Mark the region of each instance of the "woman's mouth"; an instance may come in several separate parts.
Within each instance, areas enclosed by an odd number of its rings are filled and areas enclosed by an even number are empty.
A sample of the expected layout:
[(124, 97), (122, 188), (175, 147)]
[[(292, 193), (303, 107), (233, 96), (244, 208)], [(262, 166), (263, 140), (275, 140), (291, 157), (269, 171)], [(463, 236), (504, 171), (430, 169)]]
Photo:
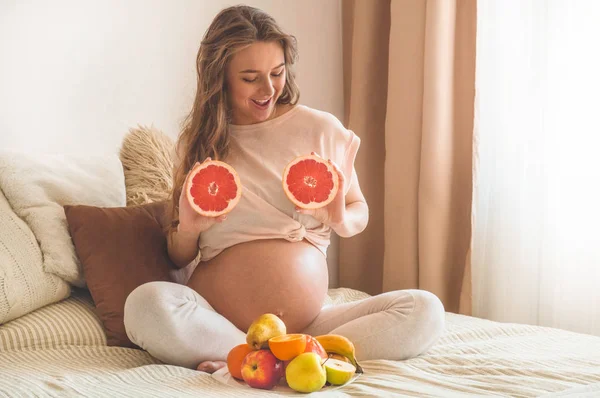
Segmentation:
[(265, 110), (268, 109), (272, 99), (272, 96), (271, 98), (264, 100), (258, 100), (252, 99), (252, 101), (257, 108), (261, 110)]

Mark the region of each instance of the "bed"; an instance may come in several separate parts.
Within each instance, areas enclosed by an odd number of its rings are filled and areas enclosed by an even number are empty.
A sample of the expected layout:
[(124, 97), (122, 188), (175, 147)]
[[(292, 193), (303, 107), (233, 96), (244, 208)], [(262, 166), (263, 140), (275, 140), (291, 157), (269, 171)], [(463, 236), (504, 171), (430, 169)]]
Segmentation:
[[(416, 396), (420, 397), (485, 396), (535, 397), (540, 396), (600, 396), (600, 338), (551, 328), (513, 324), (506, 324), (450, 313), (446, 314), (446, 331), (434, 347), (422, 356), (404, 361), (371, 360), (361, 362), (365, 372), (352, 383), (336, 390), (318, 393), (325, 396)], [(279, 394), (225, 385), (206, 373), (162, 364), (142, 350), (107, 346), (101, 323), (95, 314), (93, 300), (86, 289), (75, 289), (68, 299), (41, 308), (0, 327), (0, 395), (13, 397), (28, 396), (66, 397), (75, 396), (106, 397), (196, 397), (275, 396)], [(341, 288), (329, 290), (328, 303), (335, 304), (365, 298), (366, 294), (352, 289)]]
[[(59, 155), (53, 156), (0, 153), (0, 397), (193, 397), (276, 396), (276, 393), (225, 384), (213, 375), (161, 363), (142, 350), (116, 344), (119, 330), (108, 326), (120, 325), (122, 335), (122, 308), (127, 292), (146, 281), (170, 277), (169, 265), (160, 258), (165, 256), (163, 226), (146, 210), (160, 203), (168, 189), (173, 142), (156, 130), (139, 128), (126, 135), (119, 157), (113, 153), (100, 157)], [(600, 337), (535, 326), (501, 323), (447, 312), (445, 331), (437, 343), (425, 354), (407, 361), (359, 360), (365, 372), (350, 384), (317, 393), (324, 396), (403, 396), (426, 397), (503, 396), (520, 397), (555, 396), (600, 396)], [(80, 222), (97, 235), (80, 240), (88, 247), (84, 252), (75, 232), (62, 206), (70, 204), (84, 204), (92, 206)], [(329, 289), (327, 305), (368, 298), (366, 293), (346, 288)], [(92, 207), (95, 213), (110, 213), (119, 223), (102, 224), (90, 216)], [(129, 205), (148, 203), (144, 210)]]

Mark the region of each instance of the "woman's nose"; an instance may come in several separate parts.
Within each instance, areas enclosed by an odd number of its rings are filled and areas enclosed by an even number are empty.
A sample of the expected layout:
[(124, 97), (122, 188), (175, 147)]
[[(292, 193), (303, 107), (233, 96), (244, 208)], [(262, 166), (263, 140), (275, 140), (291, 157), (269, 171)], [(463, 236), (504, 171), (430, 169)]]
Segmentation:
[(275, 91), (275, 89), (271, 80), (270, 79), (266, 79), (264, 84), (262, 85), (261, 90), (261, 95), (262, 93), (265, 97), (269, 97), (273, 95)]

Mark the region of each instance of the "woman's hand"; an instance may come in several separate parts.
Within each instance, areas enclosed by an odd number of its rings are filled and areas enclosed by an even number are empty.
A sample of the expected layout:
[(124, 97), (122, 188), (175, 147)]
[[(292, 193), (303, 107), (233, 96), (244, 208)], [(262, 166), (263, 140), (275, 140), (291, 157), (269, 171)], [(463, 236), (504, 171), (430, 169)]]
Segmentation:
[[(336, 195), (332, 201), (328, 205), (318, 209), (303, 209), (296, 206), (296, 210), (298, 213), (310, 215), (318, 221), (330, 227), (335, 230), (339, 226), (343, 225), (346, 217), (345, 188), (346, 183), (345, 178), (339, 167), (330, 159), (328, 159), (328, 163), (334, 168), (338, 176), (338, 190)], [(312, 155), (318, 156), (315, 152), (311, 152)]]
[[(216, 217), (208, 217), (198, 214), (191, 206), (188, 200), (185, 192), (185, 188), (190, 177), (191, 171), (187, 174), (179, 199), (179, 220), (178, 231), (179, 233), (199, 235), (201, 233), (207, 230), (215, 224), (220, 223), (226, 220), (227, 216), (223, 215)], [(203, 161), (211, 161), (210, 156)], [(194, 166), (198, 164), (197, 162)]]

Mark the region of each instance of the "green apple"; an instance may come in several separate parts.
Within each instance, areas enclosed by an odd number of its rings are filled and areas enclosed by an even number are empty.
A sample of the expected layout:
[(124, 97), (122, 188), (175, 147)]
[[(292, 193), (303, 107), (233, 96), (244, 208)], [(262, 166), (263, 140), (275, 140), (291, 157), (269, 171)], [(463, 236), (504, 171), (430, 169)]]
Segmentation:
[(356, 368), (351, 363), (337, 359), (329, 358), (324, 364), (326, 371), (326, 376), (327, 382), (333, 385), (342, 385), (348, 382), (352, 377), (356, 371)]
[(320, 390), (325, 384), (327, 380), (326, 375), (326, 371), (321, 362), (322, 358), (317, 353), (311, 352), (305, 352), (294, 358), (288, 365), (286, 369), (286, 380), (289, 387), (298, 392), (310, 393)]

